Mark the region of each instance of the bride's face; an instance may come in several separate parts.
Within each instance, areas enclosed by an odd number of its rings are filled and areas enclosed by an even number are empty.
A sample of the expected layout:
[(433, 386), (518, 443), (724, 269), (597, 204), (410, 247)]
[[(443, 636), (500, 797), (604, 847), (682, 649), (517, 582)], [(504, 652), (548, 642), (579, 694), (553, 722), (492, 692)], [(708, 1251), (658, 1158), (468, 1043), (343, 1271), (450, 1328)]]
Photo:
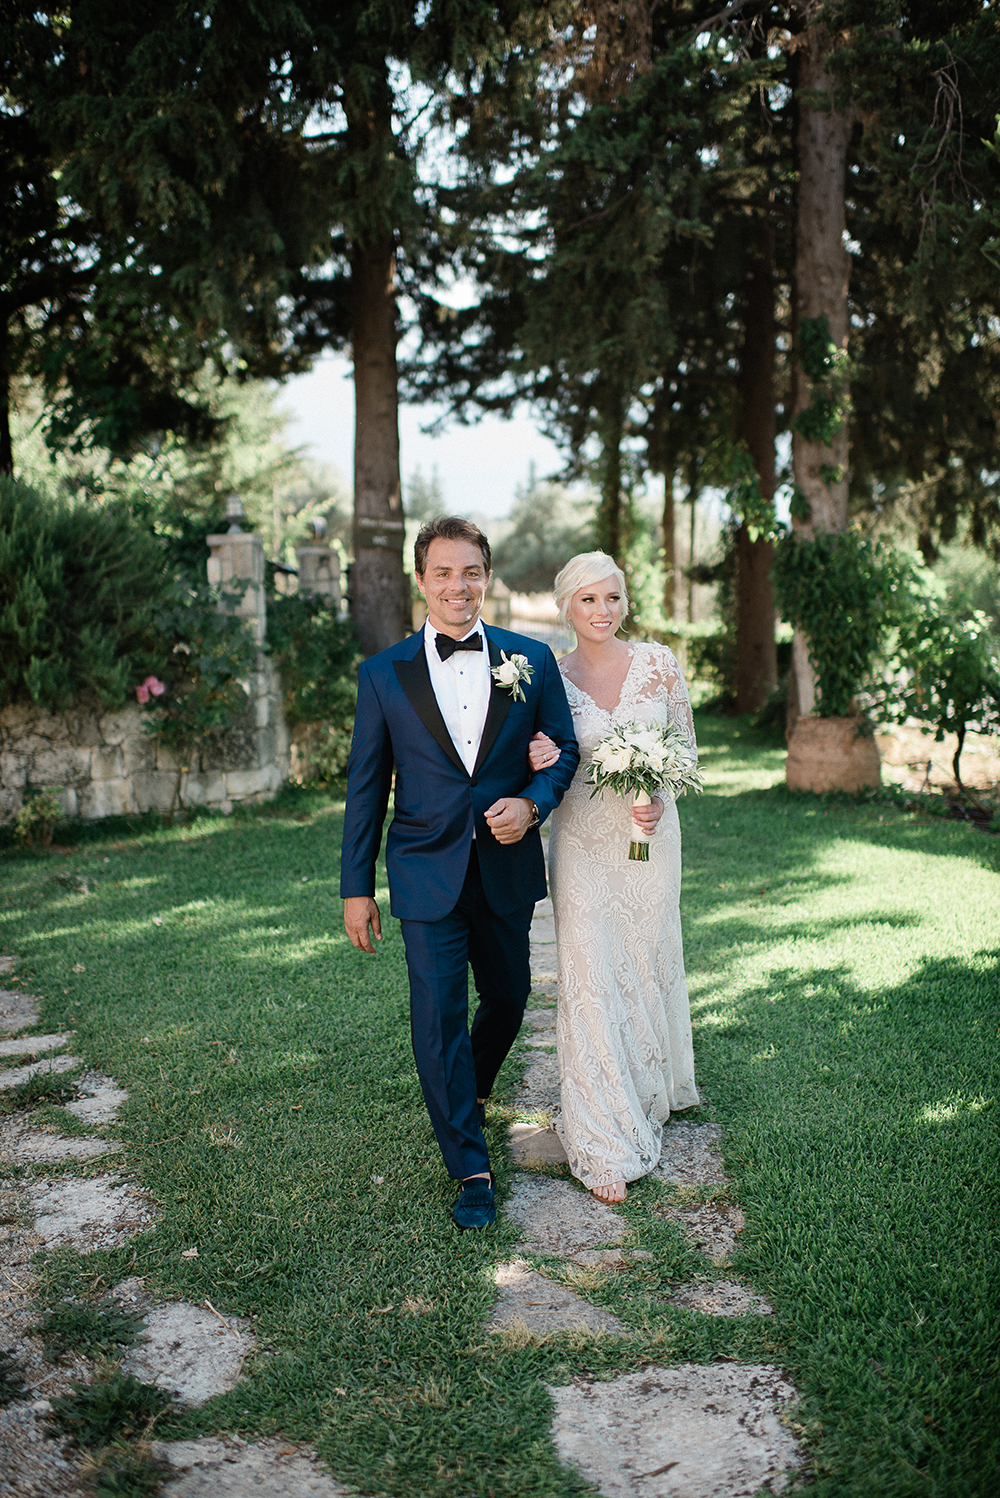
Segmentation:
[(612, 575), (599, 582), (580, 589), (572, 596), (568, 612), (568, 616), (579, 640), (595, 642), (613, 638), (621, 625), (623, 606), (620, 589), (616, 578)]

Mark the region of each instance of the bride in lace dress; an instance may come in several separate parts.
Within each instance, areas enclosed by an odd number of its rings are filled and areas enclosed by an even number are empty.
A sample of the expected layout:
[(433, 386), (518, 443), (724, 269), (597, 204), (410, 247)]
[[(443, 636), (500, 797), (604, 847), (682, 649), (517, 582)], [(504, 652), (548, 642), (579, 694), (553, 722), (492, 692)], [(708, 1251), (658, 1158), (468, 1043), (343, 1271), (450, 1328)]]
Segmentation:
[[(557, 1050), (562, 1092), (561, 1134), (573, 1173), (602, 1201), (623, 1201), (627, 1182), (651, 1173), (659, 1163), (663, 1125), (671, 1112), (698, 1105), (679, 913), (681, 854), (677, 809), (671, 798), (638, 809), (610, 790), (592, 799), (587, 773), (593, 749), (614, 725), (634, 721), (677, 724), (696, 747), (687, 689), (673, 653), (658, 644), (629, 643), (615, 636), (628, 610), (624, 576), (610, 557), (598, 551), (575, 557), (556, 577), (554, 589), (562, 618), (573, 626), (578, 645), (559, 663), (581, 751), (580, 768), (552, 820), (549, 859), (557, 942), (558, 974)], [(628, 860), (632, 819), (651, 835), (648, 862)], [(555, 747), (539, 735), (530, 749), (533, 767), (551, 759)]]

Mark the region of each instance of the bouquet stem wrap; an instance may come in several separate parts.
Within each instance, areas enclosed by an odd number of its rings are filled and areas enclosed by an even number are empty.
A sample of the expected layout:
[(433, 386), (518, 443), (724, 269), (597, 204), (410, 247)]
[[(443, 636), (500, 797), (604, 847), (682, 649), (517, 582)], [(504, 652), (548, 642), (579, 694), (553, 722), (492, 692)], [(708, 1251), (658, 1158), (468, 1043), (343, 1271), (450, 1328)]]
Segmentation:
[[(633, 821), (631, 832), (631, 839), (629, 849), (629, 859), (636, 861), (649, 861), (649, 835)], [(633, 806), (643, 806), (651, 804), (651, 796), (644, 790), (640, 789), (635, 792)]]
[[(608, 790), (622, 797), (633, 796), (633, 806), (649, 805), (654, 794), (674, 800), (688, 789), (699, 792), (702, 788), (696, 753), (681, 730), (673, 724), (662, 727), (654, 723), (632, 722), (616, 726), (594, 749), (592, 762), (587, 772), (594, 796)], [(649, 835), (632, 822), (628, 858), (645, 862), (649, 860)]]

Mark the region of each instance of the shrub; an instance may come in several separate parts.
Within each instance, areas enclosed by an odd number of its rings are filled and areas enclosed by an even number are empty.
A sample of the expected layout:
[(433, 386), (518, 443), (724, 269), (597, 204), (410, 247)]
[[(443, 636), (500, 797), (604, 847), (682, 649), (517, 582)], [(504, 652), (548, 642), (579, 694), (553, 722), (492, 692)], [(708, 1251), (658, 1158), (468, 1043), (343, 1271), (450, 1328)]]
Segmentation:
[(349, 753), (357, 695), (357, 668), (363, 658), (353, 624), (338, 617), (323, 596), (274, 594), (268, 601), (267, 644), (280, 666), (286, 719), (290, 728), (310, 724), (310, 731), (300, 742), (306, 762), (304, 779), (323, 783), (344, 773)]
[(30, 794), (19, 811), (13, 825), (13, 836), (15, 843), (32, 847), (36, 842), (45, 849), (51, 845), (54, 828), (63, 815), (62, 805), (55, 788)]
[(817, 678), (817, 706), (821, 717), (844, 717), (856, 712), (856, 695), (867, 683), (890, 630), (908, 615), (913, 606), (909, 585), (911, 568), (907, 559), (880, 543), (851, 532), (821, 533), (810, 539), (792, 531), (776, 547), (773, 575), (781, 615), (801, 630), (807, 639), (810, 659)]
[(884, 707), (887, 715), (901, 721), (910, 715), (934, 728), (936, 741), (941, 741), (947, 732), (954, 732), (958, 738), (952, 766), (956, 784), (961, 790), (960, 759), (968, 728), (986, 732), (1000, 723), (1000, 662), (995, 641), (990, 636), (988, 619), (982, 612), (962, 621), (926, 611), (901, 632), (898, 658), (903, 671), (895, 692), (888, 694)]
[(106, 708), (120, 706), (127, 698), (132, 682), (154, 665), (157, 652), (149, 607), (165, 583), (165, 560), (160, 544), (118, 505), (92, 509), (82, 503), (53, 498), (8, 478), (0, 477), (0, 707), (24, 697), (51, 710), (65, 709), (79, 696), (93, 693)]

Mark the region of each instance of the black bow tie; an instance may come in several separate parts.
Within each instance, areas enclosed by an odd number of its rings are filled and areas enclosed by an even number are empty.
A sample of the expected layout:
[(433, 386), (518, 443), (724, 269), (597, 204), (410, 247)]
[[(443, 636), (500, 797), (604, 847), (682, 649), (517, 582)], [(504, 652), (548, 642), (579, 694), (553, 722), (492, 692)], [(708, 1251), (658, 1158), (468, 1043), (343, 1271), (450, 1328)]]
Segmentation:
[(482, 651), (482, 636), (478, 631), (463, 640), (456, 640), (442, 633), (436, 633), (436, 648), (442, 661), (447, 661), (455, 651)]

